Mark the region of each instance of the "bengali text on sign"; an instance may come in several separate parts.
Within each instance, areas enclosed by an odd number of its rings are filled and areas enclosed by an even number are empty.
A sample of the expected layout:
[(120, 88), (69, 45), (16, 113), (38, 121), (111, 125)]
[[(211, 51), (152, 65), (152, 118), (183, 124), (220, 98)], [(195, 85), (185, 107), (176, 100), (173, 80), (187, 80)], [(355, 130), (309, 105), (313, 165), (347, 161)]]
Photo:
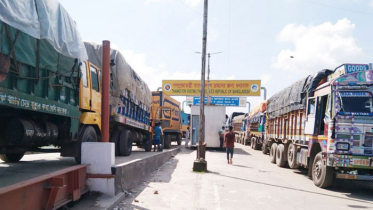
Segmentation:
[[(212, 96), (260, 96), (261, 80), (210, 80), (209, 85), (209, 95)], [(169, 95), (190, 96), (200, 95), (201, 84), (200, 80), (162, 80), (162, 89), (165, 93)], [(207, 81), (205, 84), (205, 92), (207, 95)]]

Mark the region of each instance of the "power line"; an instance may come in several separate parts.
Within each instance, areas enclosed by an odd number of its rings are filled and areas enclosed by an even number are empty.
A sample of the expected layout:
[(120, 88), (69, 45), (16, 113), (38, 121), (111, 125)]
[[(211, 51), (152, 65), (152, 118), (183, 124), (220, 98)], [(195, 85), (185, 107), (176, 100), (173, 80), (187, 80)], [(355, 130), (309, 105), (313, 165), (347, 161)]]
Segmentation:
[(347, 9), (333, 6), (323, 4), (310, 1), (306, 0), (298, 0), (301, 1), (308, 3), (317, 5), (327, 7), (336, 9), (341, 10), (352, 12), (357, 13), (368, 15), (372, 15), (373, 17), (373, 14), (372, 13), (368, 13), (360, 11)]
[(191, 8), (181, 0), (180, 1), (181, 3), (190, 10), (199, 15), (201, 16), (203, 15), (199, 13)]

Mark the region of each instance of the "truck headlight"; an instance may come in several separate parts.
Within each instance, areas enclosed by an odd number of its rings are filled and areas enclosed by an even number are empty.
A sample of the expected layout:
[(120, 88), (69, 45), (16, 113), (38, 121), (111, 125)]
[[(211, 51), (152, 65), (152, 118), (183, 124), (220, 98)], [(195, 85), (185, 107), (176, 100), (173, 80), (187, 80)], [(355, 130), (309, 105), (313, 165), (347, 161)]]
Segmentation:
[(350, 144), (349, 143), (339, 142), (336, 144), (337, 150), (348, 151), (350, 148)]

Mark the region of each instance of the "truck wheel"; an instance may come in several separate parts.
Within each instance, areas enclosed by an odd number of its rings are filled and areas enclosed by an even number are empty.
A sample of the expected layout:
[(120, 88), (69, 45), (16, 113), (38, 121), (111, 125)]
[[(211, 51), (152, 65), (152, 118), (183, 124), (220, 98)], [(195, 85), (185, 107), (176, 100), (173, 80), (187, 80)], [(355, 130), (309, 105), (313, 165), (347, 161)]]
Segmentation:
[(147, 152), (151, 151), (152, 147), (152, 141), (151, 136), (150, 134), (146, 134), (146, 141), (144, 145), (144, 148), (146, 152)]
[(0, 155), (0, 159), (5, 162), (12, 162), (10, 163), (19, 162), (21, 160), (25, 153), (24, 151), (23, 153), (19, 153), (7, 154), (2, 154)]
[(165, 136), (164, 145), (164, 149), (170, 149), (171, 145), (171, 135), (170, 134), (166, 134)]
[(268, 152), (268, 146), (266, 145), (267, 144), (263, 142), (262, 145), (262, 152), (263, 154), (267, 154)]
[(284, 167), (286, 164), (284, 149), (284, 145), (283, 144), (279, 144), (277, 147), (276, 156), (276, 164), (280, 167)]
[(252, 149), (256, 150), (259, 150), (260, 146), (258, 143), (258, 139), (254, 139), (256, 140), (253, 142), (255, 142), (253, 146), (254, 148)]
[(291, 169), (295, 169), (300, 167), (299, 166), (297, 163), (297, 153), (295, 145), (292, 143), (291, 142), (288, 148), (287, 154), (287, 158), (288, 164)]
[(181, 135), (179, 134), (177, 134), (177, 145), (181, 145), (182, 141)]
[(115, 143), (115, 155), (118, 156), (119, 154), (119, 139), (121, 132), (120, 130), (116, 129), (112, 132), (110, 139), (110, 143), (111, 142)]
[(255, 143), (254, 142), (256, 141), (255, 137), (252, 137), (251, 140), (250, 144), (252, 145), (250, 145), (252, 149), (254, 149), (254, 145)]
[(83, 142), (97, 142), (97, 134), (95, 129), (91, 126), (85, 126), (83, 129), (81, 134), (77, 142), (75, 143), (77, 143), (75, 155), (75, 159), (78, 164), (81, 164), (81, 146)]
[(323, 160), (322, 157), (322, 152), (319, 152), (315, 157), (312, 167), (312, 173), (313, 181), (315, 185), (321, 188), (325, 188), (329, 187), (332, 183), (334, 176), (333, 168), (325, 165)]
[(124, 156), (129, 156), (131, 154), (132, 150), (132, 135), (130, 130), (123, 130), (120, 135), (119, 142), (119, 155)]
[(270, 162), (275, 164), (276, 162), (276, 155), (277, 147), (277, 143), (272, 143), (270, 151), (270, 156), (269, 154), (270, 158)]

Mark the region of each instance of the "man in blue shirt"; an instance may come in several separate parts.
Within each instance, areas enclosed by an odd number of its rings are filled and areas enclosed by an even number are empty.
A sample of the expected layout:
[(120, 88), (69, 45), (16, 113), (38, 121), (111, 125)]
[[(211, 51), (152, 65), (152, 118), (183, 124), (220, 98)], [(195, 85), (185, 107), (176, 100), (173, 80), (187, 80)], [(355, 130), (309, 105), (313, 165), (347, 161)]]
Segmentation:
[(223, 151), (223, 144), (225, 131), (225, 127), (223, 125), (221, 129), (218, 133), (219, 134), (220, 146), (220, 150)]
[(158, 151), (161, 151), (160, 147), (161, 139), (162, 129), (159, 122), (157, 123), (156, 124), (156, 125), (154, 129), (155, 133), (153, 141), (154, 149), (154, 153), (156, 150), (157, 145), (158, 147)]

